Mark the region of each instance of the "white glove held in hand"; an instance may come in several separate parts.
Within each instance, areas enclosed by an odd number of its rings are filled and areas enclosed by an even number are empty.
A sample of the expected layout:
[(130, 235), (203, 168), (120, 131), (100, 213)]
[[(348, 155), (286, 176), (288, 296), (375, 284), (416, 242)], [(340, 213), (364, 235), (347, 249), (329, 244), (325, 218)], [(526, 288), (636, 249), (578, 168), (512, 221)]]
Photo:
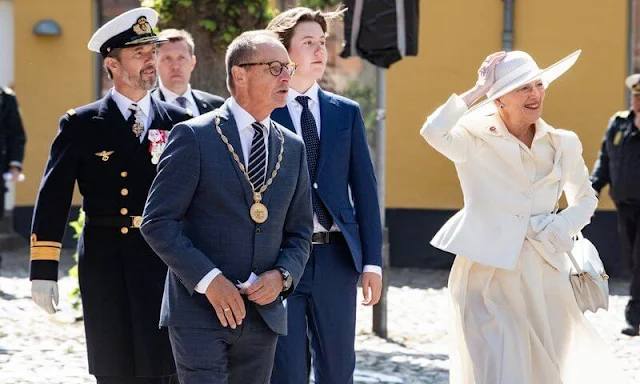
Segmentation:
[(561, 253), (565, 253), (572, 250), (574, 242), (569, 233), (569, 224), (566, 218), (557, 214), (542, 214), (531, 217), (527, 235), (532, 239), (540, 241), (543, 245), (546, 251), (552, 254)]
[(50, 314), (54, 314), (56, 311), (53, 302), (58, 307), (59, 299), (58, 286), (56, 281), (46, 280), (32, 280), (32, 300), (40, 307)]
[(554, 213), (553, 219), (543, 230), (538, 233), (538, 238), (549, 252), (556, 253), (565, 253), (572, 250), (574, 242), (569, 233), (568, 224), (565, 218)]

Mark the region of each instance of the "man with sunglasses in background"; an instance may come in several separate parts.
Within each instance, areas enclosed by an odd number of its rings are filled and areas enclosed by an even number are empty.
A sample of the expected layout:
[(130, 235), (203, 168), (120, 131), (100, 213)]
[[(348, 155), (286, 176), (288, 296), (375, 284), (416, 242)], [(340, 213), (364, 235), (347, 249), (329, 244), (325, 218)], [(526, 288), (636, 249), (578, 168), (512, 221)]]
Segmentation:
[(303, 142), (295, 134), (269, 119), (273, 109), (284, 106), (295, 64), (290, 62), (287, 52), (274, 34), (264, 31), (250, 31), (242, 34), (231, 43), (226, 54), (227, 85), (231, 96), (218, 110), (206, 113), (174, 127), (158, 166), (158, 175), (152, 185), (143, 216), (142, 233), (147, 241), (169, 268), (162, 305), (160, 325), (168, 327), (181, 384), (263, 384), (269, 382), (278, 335), (287, 334), (287, 316), (282, 298), (291, 293), (301, 277), (310, 251), (313, 221), (312, 217), (311, 192)]

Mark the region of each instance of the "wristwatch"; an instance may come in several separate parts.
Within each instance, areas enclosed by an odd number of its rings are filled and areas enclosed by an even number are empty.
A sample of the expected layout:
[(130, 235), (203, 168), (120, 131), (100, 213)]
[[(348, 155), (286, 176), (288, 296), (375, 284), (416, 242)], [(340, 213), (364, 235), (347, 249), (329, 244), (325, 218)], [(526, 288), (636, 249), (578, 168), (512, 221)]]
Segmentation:
[(292, 284), (292, 277), (290, 273), (286, 269), (282, 268), (278, 268), (278, 269), (282, 275), (283, 279), (283, 290), (281, 291), (285, 292), (289, 290), (291, 288)]

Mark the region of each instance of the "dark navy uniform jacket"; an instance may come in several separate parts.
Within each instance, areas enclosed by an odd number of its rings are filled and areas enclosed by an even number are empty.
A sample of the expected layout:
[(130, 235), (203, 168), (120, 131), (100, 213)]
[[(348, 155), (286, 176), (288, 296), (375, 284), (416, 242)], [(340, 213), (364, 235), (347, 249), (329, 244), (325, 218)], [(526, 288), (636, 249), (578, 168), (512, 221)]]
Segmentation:
[(593, 188), (599, 193), (604, 186), (610, 184), (610, 195), (615, 204), (640, 204), (640, 130), (634, 124), (635, 114), (631, 111), (622, 111), (616, 113), (611, 119), (603, 139), (600, 152), (591, 177)]
[(26, 136), (20, 115), (17, 101), (14, 93), (10, 88), (0, 88), (0, 171), (5, 172), (11, 164), (20, 168), (23, 160), (26, 140)]
[(152, 130), (170, 130), (173, 125), (188, 118), (184, 109), (151, 98), (152, 119), (143, 143), (132, 133), (132, 123), (125, 120), (110, 93), (101, 100), (68, 112), (61, 118), (59, 131), (53, 142), (36, 202), (32, 225), (30, 279), (57, 280), (61, 243), (67, 223), (75, 182), (83, 197), (83, 208), (86, 214), (86, 225), (78, 243), (79, 259), (79, 280), (82, 297), (90, 373), (99, 376), (134, 376), (157, 377), (175, 374), (173, 358), (166, 330), (158, 328), (160, 308), (167, 267), (145, 242), (139, 231), (140, 219), (150, 186), (156, 174), (156, 165), (152, 164), (148, 132)]

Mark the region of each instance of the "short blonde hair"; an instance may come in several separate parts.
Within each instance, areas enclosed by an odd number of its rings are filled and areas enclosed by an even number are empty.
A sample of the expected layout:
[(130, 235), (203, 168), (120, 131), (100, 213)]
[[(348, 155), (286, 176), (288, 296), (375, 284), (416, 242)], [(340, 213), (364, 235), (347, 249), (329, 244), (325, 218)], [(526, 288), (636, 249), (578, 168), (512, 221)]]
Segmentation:
[(193, 36), (187, 31), (183, 29), (177, 30), (179, 29), (166, 29), (160, 32), (158, 36), (169, 40), (169, 42), (174, 42), (185, 41), (188, 47), (190, 55), (194, 55), (195, 47)]

